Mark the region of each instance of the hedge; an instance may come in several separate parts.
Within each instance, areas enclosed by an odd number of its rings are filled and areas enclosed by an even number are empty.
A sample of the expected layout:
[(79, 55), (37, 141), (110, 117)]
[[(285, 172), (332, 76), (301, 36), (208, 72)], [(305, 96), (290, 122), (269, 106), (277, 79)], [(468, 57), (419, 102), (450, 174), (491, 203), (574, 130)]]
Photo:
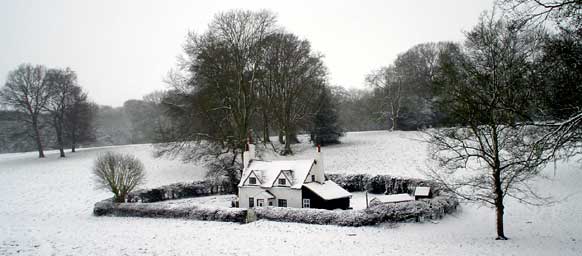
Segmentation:
[(443, 217), (445, 213), (451, 213), (456, 210), (459, 204), (455, 197), (447, 195), (443, 195), (434, 198), (408, 202), (383, 204), (376, 204), (364, 210), (333, 210), (313, 209), (270, 207), (262, 207), (253, 209), (257, 219), (263, 219), (277, 221), (327, 225), (327, 224), (345, 226), (365, 226), (374, 225), (385, 222), (394, 222), (421, 221), (424, 219), (438, 219)]
[(178, 183), (151, 189), (139, 190), (129, 194), (127, 203), (115, 203), (110, 199), (104, 200), (95, 204), (93, 213), (97, 216), (116, 216), (177, 218), (245, 223), (259, 219), (312, 224), (350, 226), (366, 226), (386, 222), (419, 221), (440, 218), (445, 214), (454, 212), (459, 204), (458, 200), (453, 196), (443, 191), (435, 182), (417, 179), (412, 179), (381, 175), (372, 176), (365, 174), (344, 175), (340, 174), (330, 174), (326, 177), (349, 191), (368, 191), (372, 193), (384, 193), (388, 194), (407, 193), (415, 186), (430, 186), (433, 191), (433, 198), (401, 203), (372, 203), (369, 208), (361, 210), (334, 210), (270, 207), (259, 207), (248, 210), (239, 208), (216, 207), (204, 205), (170, 205), (153, 202), (183, 198), (205, 196), (220, 194), (233, 194), (231, 187), (204, 181), (188, 183)]
[(167, 185), (157, 188), (137, 190), (128, 194), (127, 203), (134, 203), (139, 202), (144, 203), (148, 203), (185, 198), (197, 197), (221, 194), (232, 194), (236, 191), (233, 191), (232, 187), (227, 184), (218, 184), (207, 181), (194, 181), (196, 182), (184, 183), (178, 183)]
[(438, 194), (442, 190), (439, 184), (431, 181), (413, 178), (406, 178), (388, 175), (377, 175), (373, 176), (366, 174), (326, 174), (327, 179), (331, 180), (350, 192), (359, 191), (368, 191), (369, 193), (380, 194), (389, 194), (410, 193), (413, 188), (419, 186), (430, 186), (434, 194)]
[(186, 206), (182, 205), (177, 206), (175, 205), (170, 206), (162, 204), (150, 203), (114, 203), (110, 198), (109, 199), (96, 203), (93, 211), (93, 215), (100, 216), (141, 217), (162, 218), (179, 218), (199, 220), (205, 220), (229, 222), (235, 222), (244, 223), (247, 213), (247, 209), (236, 208), (216, 207), (201, 205), (190, 205)]

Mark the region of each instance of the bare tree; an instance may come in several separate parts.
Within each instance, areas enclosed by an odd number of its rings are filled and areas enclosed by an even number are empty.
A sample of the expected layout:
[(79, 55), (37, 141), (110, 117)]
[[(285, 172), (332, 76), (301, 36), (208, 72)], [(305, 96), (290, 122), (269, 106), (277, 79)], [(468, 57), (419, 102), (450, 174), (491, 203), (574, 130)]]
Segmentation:
[(110, 190), (114, 195), (114, 202), (121, 203), (125, 202), (128, 193), (138, 186), (145, 182), (145, 174), (143, 164), (134, 156), (110, 152), (106, 152), (98, 157), (94, 163), (93, 172), (95, 176), (95, 181), (98, 189), (103, 189)]
[(81, 143), (92, 142), (96, 140), (95, 134), (96, 132), (94, 123), (97, 115), (98, 109), (97, 104), (88, 101), (87, 94), (83, 92), (80, 87), (74, 87), (71, 98), (72, 101), (70, 106), (65, 113), (65, 131), (66, 141), (70, 144), (71, 152), (75, 152), (77, 147)]
[(398, 129), (398, 123), (400, 115), (404, 93), (403, 77), (399, 74), (394, 66), (388, 66), (390, 67), (385, 67), (373, 72), (366, 77), (366, 82), (376, 90), (376, 95), (378, 95), (380, 99), (379, 106), (381, 113), (390, 120), (390, 130), (393, 131)]
[(55, 130), (56, 140), (60, 153), (60, 157), (65, 157), (64, 147), (65, 141), (65, 128), (66, 114), (74, 105), (74, 92), (81, 89), (77, 85), (77, 78), (75, 72), (74, 72), (68, 68), (64, 69), (49, 69), (46, 76), (50, 96), (45, 107), (51, 118), (51, 124)]
[(274, 15), (267, 11), (251, 11), (235, 10), (217, 14), (204, 34), (189, 33), (185, 48), (186, 57), (181, 59), (178, 72), (173, 72), (169, 78), (172, 88), (163, 104), (172, 122), (172, 130), (165, 131), (164, 139), (166, 143), (160, 144), (158, 153), (163, 154), (174, 155), (178, 152), (186, 153), (188, 159), (197, 159), (201, 157), (193, 157), (198, 150), (192, 151), (192, 143), (212, 148), (217, 160), (223, 153), (232, 159), (228, 162), (235, 165), (242, 154), (248, 130), (252, 127), (251, 121), (257, 110), (257, 91), (261, 59), (263, 55), (265, 39), (277, 29)]
[[(225, 110), (227, 122), (232, 129), (228, 144), (233, 146), (239, 153), (243, 151), (247, 133), (250, 128), (250, 121), (256, 110), (256, 93), (259, 67), (263, 52), (265, 39), (277, 29), (275, 25), (276, 17), (268, 11), (257, 11), (259, 12), (237, 10), (217, 14), (209, 27), (209, 31), (203, 36), (190, 35), (191, 40), (187, 47), (194, 69), (193, 78), (198, 86), (211, 88), (208, 92), (219, 99), (214, 106), (211, 106), (210, 110), (220, 109)], [(188, 49), (198, 49), (193, 55)]]
[(578, 0), (503, 0), (497, 2), (500, 7), (507, 11), (508, 17), (523, 24), (530, 23), (542, 24), (548, 21), (553, 21), (559, 27), (563, 29), (571, 29), (578, 30), (578, 33), (582, 33), (582, 1)]
[(582, 153), (581, 143), (582, 139), (582, 107), (580, 97), (582, 85), (581, 79), (582, 39), (582, 1), (578, 0), (504, 0), (497, 3), (507, 11), (508, 17), (522, 24), (531, 25), (535, 27), (549, 25), (558, 29), (559, 33), (546, 39), (544, 50), (539, 72), (540, 80), (546, 83), (546, 89), (540, 93), (542, 98), (551, 102), (545, 107), (551, 112), (550, 117), (545, 119), (550, 121), (537, 122), (537, 125), (552, 129), (544, 137), (548, 143), (552, 144), (553, 155), (560, 154), (567, 157)]
[(261, 84), (270, 104), (263, 108), (270, 107), (272, 112), (272, 116), (277, 122), (279, 128), (283, 133), (285, 137), (285, 146), (282, 154), (292, 154), (291, 145), (302, 121), (307, 122), (306, 118), (309, 113), (314, 101), (325, 84), (326, 70), (320, 56), (312, 53), (309, 42), (305, 40), (299, 40), (296, 35), (285, 33), (277, 33), (267, 39), (265, 54), (264, 71), (264, 76)]
[(550, 158), (547, 142), (540, 134), (539, 127), (529, 125), (528, 112), (532, 95), (535, 88), (531, 88), (531, 67), (538, 45), (537, 35), (523, 30), (502, 20), (495, 20), (493, 16), (483, 16), (479, 24), (467, 33), (464, 52), (451, 62), (443, 65), (447, 84), (447, 98), (445, 102), (451, 116), (460, 123), (462, 127), (437, 129), (429, 133), (432, 159), (436, 160), (440, 168), (432, 170), (429, 174), (463, 199), (481, 202), (496, 209), (496, 218), (497, 240), (507, 240), (504, 229), (505, 197), (512, 197), (523, 203), (538, 204), (545, 202), (527, 182), (537, 176), (544, 165)]
[(43, 111), (46, 105), (50, 95), (47, 83), (45, 78), (46, 74), (46, 68), (40, 65), (34, 66), (30, 64), (21, 64), (16, 70), (9, 72), (7, 80), (4, 87), (0, 91), (0, 97), (5, 104), (25, 114), (26, 117), (25, 122), (30, 125), (39, 155), (39, 159), (45, 157), (44, 150), (42, 142), (40, 118)]

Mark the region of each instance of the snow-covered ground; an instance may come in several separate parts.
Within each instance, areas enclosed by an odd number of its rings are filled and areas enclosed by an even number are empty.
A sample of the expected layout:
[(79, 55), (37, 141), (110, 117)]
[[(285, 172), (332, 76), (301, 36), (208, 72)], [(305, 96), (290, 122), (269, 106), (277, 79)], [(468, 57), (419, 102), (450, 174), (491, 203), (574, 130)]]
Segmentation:
[[(578, 185), (582, 178), (581, 163), (573, 161), (557, 163), (557, 177), (552, 176), (553, 170), (551, 166), (546, 170), (551, 179), (537, 181), (537, 187), (562, 201), (550, 207), (531, 207), (509, 201), (506, 210), (506, 234), (512, 239), (508, 241), (495, 241), (494, 210), (465, 204), (457, 214), (445, 217), (437, 223), (412, 223), (359, 228), (259, 221), (245, 225), (230, 223), (167, 219), (104, 217), (92, 217), (93, 203), (110, 196), (107, 192), (94, 190), (90, 171), (94, 158), (101, 152), (109, 150), (136, 154), (147, 166), (148, 180), (146, 187), (152, 187), (179, 181), (186, 181), (203, 177), (205, 169), (176, 161), (152, 158), (149, 145), (126, 146), (86, 149), (59, 160), (56, 152), (48, 154), (46, 159), (37, 159), (35, 153), (11, 154), (0, 155), (0, 255), (258, 255), (262, 254), (291, 255), (511, 255), (582, 255), (582, 187)], [(326, 170), (335, 172), (356, 173), (383, 173), (407, 176), (420, 176), (426, 156), (425, 145), (418, 141), (420, 134), (412, 132), (366, 132), (362, 133), (348, 133), (343, 144), (324, 148)], [(293, 158), (312, 158), (313, 148), (304, 144), (296, 147), (298, 153)], [(227, 198), (204, 198), (207, 203), (221, 204)], [(362, 199), (362, 193), (353, 197)]]

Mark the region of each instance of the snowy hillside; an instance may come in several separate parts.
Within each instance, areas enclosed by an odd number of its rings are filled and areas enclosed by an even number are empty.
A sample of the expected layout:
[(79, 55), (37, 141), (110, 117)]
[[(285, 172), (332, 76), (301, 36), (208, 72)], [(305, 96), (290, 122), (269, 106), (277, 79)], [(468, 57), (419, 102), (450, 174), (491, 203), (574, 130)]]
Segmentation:
[[(355, 228), (260, 221), (244, 225), (231, 223), (162, 219), (103, 217), (92, 217), (93, 203), (110, 196), (107, 192), (94, 190), (90, 169), (96, 156), (101, 152), (109, 150), (132, 153), (142, 160), (147, 170), (147, 187), (203, 178), (205, 169), (176, 161), (152, 158), (150, 145), (131, 145), (116, 147), (85, 149), (60, 160), (55, 153), (48, 153), (46, 159), (37, 159), (35, 153), (12, 154), (0, 155), (0, 255), (259, 255), (494, 255), (579, 255), (582, 251), (582, 188), (578, 185), (582, 178), (581, 163), (573, 161), (557, 164), (557, 177), (552, 177), (553, 170), (550, 166), (546, 171), (550, 178), (536, 183), (540, 190), (563, 200), (553, 206), (540, 208), (522, 205), (509, 201), (506, 208), (506, 233), (511, 240), (502, 242), (494, 240), (494, 210), (464, 204), (457, 214), (445, 217), (438, 223), (414, 223)], [(378, 132), (349, 133), (343, 138), (344, 144), (323, 148), (326, 169), (330, 172), (351, 173), (382, 173), (407, 176), (420, 176), (426, 156), (425, 145), (418, 140), (421, 134), (413, 132)], [(294, 149), (298, 152), (293, 158), (310, 158), (314, 150), (310, 145), (299, 145)]]

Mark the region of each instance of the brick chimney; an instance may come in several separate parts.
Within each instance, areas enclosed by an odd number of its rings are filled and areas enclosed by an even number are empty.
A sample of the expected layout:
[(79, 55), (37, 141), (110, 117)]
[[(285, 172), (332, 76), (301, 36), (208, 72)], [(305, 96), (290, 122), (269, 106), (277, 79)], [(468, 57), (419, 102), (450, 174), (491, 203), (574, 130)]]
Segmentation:
[(245, 150), (243, 153), (243, 168), (247, 168), (251, 161), (255, 159), (256, 155), (255, 148), (255, 144), (254, 146), (253, 141), (251, 136), (249, 133), (249, 136), (245, 145)]
[(324, 167), (324, 163), (323, 156), (321, 152), (321, 147), (318, 143), (317, 148), (317, 149), (315, 157), (317, 167), (317, 171), (315, 173), (315, 181), (320, 183), (324, 183), (325, 182)]

